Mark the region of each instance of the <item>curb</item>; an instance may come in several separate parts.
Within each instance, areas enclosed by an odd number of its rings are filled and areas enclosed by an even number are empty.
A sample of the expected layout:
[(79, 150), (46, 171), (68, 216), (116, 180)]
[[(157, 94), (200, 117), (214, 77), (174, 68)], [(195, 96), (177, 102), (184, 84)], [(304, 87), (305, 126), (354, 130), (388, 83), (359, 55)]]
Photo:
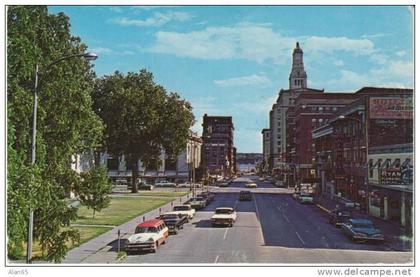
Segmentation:
[(332, 213), (330, 212), (332, 211), (319, 204), (316, 204), (317, 207), (324, 211), (328, 213)]
[(127, 253), (124, 254), (120, 257), (116, 259), (116, 262), (118, 262), (124, 259), (127, 255)]

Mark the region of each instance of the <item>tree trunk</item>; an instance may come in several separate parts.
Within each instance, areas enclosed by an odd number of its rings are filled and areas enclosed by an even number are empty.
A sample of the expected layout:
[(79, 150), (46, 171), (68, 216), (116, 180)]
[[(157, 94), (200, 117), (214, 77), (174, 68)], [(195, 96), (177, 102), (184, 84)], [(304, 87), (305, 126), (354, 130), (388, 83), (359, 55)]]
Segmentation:
[(93, 220), (95, 217), (95, 213), (96, 211), (94, 207), (93, 209), (93, 218), (92, 216)]
[(138, 168), (137, 163), (138, 163), (137, 159), (133, 158), (132, 165), (132, 193), (137, 193), (138, 191), (137, 181), (138, 177)]

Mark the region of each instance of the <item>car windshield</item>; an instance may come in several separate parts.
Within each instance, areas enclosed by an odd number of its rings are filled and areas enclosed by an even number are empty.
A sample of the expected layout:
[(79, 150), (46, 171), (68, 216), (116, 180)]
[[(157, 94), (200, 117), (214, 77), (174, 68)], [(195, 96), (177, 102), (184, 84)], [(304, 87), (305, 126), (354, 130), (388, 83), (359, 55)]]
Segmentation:
[(367, 223), (353, 223), (352, 226), (354, 228), (365, 228), (370, 229), (374, 228), (373, 224), (371, 223), (365, 222)]
[(191, 209), (187, 206), (177, 206), (172, 209), (175, 211), (187, 211)]
[(178, 215), (174, 215), (171, 214), (167, 215), (163, 215), (162, 214), (161, 219), (177, 219), (178, 217)]
[(230, 209), (216, 209), (216, 214), (230, 214), (234, 212)]
[(192, 198), (191, 201), (202, 201), (203, 199), (203, 197), (194, 197), (196, 198)]
[(156, 233), (157, 231), (158, 230), (154, 227), (137, 227), (135, 231), (136, 234), (141, 233)]

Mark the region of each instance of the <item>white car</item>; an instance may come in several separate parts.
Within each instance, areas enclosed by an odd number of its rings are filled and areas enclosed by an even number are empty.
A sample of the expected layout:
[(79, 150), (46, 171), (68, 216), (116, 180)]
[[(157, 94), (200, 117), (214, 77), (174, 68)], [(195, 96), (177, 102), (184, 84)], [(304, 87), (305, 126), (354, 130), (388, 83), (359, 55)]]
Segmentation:
[(232, 228), (234, 222), (236, 222), (237, 216), (236, 212), (233, 208), (229, 207), (219, 207), (215, 209), (215, 214), (211, 217), (211, 221), (213, 226), (220, 225), (227, 225)]
[(177, 212), (177, 214), (186, 215), (188, 219), (192, 219), (194, 217), (195, 213), (195, 209), (194, 209), (189, 205), (178, 205), (173, 207), (173, 212)]
[(135, 233), (129, 237), (125, 245), (125, 252), (140, 251), (149, 251), (156, 252), (158, 246), (165, 243), (167, 238), (169, 235), (169, 229), (162, 220), (157, 219), (153, 219), (144, 222), (138, 225), (135, 230)]
[(176, 184), (175, 183), (164, 180), (162, 181), (160, 181), (155, 183), (155, 187), (176, 187)]
[(253, 182), (248, 182), (250, 183), (246, 183), (245, 186), (245, 187), (250, 188), (257, 188), (257, 184)]
[(313, 196), (310, 194), (302, 192), (300, 192), (297, 197), (299, 202), (302, 204), (309, 203), (309, 204), (313, 204), (314, 202)]

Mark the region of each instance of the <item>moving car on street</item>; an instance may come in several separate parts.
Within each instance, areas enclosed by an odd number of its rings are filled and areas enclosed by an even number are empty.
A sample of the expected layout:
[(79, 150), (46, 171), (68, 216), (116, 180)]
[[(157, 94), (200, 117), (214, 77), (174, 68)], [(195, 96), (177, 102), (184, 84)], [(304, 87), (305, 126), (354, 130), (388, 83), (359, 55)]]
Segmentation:
[(287, 187), (285, 182), (281, 181), (276, 181), (274, 185), (277, 187), (283, 187), (283, 188)]
[(138, 189), (141, 190), (153, 190), (154, 186), (153, 185), (142, 182), (138, 185)]
[(180, 229), (182, 229), (184, 224), (188, 222), (188, 217), (185, 215), (179, 214), (176, 212), (168, 212), (161, 215), (157, 218), (163, 220), (165, 224), (168, 228), (169, 230), (169, 234), (177, 234)]
[(337, 227), (339, 227), (346, 222), (351, 218), (351, 214), (348, 210), (340, 209), (335, 209), (331, 211), (329, 215), (329, 223), (334, 225)]
[(242, 201), (252, 201), (252, 195), (250, 191), (240, 191), (239, 196), (239, 200)]
[(349, 219), (347, 222), (341, 225), (341, 229), (344, 234), (354, 241), (375, 241), (380, 242), (384, 241), (384, 237), (380, 230), (376, 229), (372, 221), (368, 219)]
[(257, 184), (254, 182), (249, 182), (245, 184), (245, 187), (250, 188), (257, 188)]
[(299, 203), (303, 204), (307, 203), (309, 204), (313, 204), (314, 202), (313, 196), (311, 194), (303, 192), (300, 192), (297, 196), (297, 201), (298, 199)]
[(207, 200), (205, 198), (196, 196), (198, 197), (194, 197), (188, 200), (185, 204), (189, 204), (193, 209), (200, 209), (204, 208), (207, 204)]
[(237, 218), (236, 212), (233, 208), (229, 207), (220, 207), (216, 208), (215, 213), (211, 218), (212, 224), (212, 226), (221, 225), (226, 225), (230, 227), (232, 227)]
[(195, 209), (194, 209), (189, 205), (185, 204), (187, 205), (181, 205), (175, 206), (173, 207), (173, 211), (178, 213), (179, 214), (187, 216), (188, 220), (192, 219), (194, 217), (195, 213)]
[(169, 229), (165, 224), (163, 220), (157, 219), (153, 219), (144, 222), (138, 225), (135, 230), (135, 233), (129, 237), (126, 243), (124, 248), (127, 253), (137, 251), (149, 251), (156, 252), (158, 246), (165, 243), (167, 238), (169, 234)]

